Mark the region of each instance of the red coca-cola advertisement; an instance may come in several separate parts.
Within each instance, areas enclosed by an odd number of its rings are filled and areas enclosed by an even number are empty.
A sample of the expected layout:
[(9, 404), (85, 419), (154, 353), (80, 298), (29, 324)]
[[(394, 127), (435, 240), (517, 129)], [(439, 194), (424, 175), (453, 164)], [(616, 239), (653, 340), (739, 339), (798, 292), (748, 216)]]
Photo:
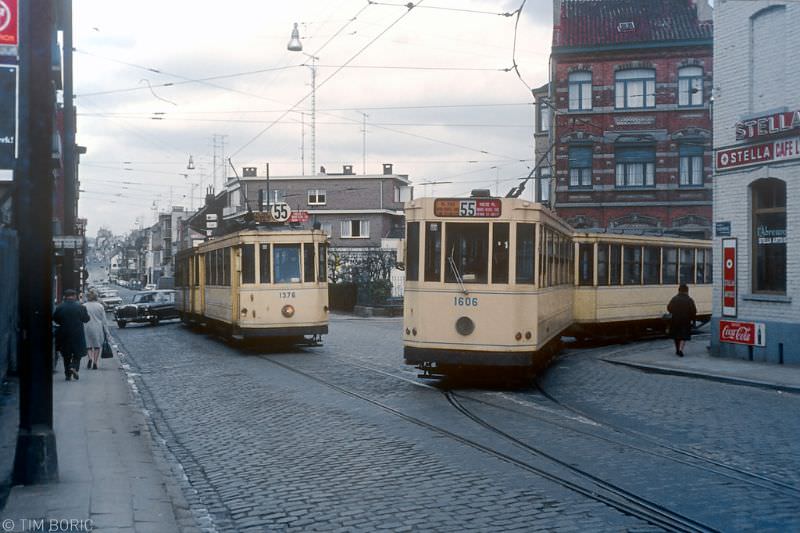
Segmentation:
[(722, 258), (723, 266), (722, 295), (722, 315), (728, 317), (737, 317), (737, 277), (736, 266), (737, 240), (733, 238), (722, 240), (722, 245), (723, 251)]
[(17, 0), (0, 0), (0, 45), (5, 45), (14, 46), (18, 45), (18, 5)]
[(765, 325), (761, 323), (730, 321), (720, 320), (720, 342), (733, 343), (754, 346), (765, 346)]

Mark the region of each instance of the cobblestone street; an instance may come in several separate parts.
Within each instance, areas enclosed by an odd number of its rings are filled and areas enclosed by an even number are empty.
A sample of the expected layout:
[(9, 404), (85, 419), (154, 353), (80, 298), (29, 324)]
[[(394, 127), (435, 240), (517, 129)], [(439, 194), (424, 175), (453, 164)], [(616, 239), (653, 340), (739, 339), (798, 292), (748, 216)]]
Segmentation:
[[(435, 387), (417, 378), (415, 369), (403, 366), (399, 319), (362, 319), (334, 316), (323, 347), (299, 348), (287, 353), (239, 349), (178, 324), (115, 330), (130, 378), (152, 420), (154, 432), (199, 525), (222, 531), (278, 529), (414, 530), (640, 530), (659, 529), (606, 494), (628, 493), (689, 518), (688, 529), (795, 529), (800, 527), (800, 488), (798, 480), (800, 421), (784, 415), (800, 409), (800, 398), (794, 395), (678, 377), (648, 374), (602, 362), (597, 356), (620, 347), (568, 352), (540, 380), (540, 386), (514, 390)], [(626, 350), (642, 349), (642, 345), (627, 345)]]

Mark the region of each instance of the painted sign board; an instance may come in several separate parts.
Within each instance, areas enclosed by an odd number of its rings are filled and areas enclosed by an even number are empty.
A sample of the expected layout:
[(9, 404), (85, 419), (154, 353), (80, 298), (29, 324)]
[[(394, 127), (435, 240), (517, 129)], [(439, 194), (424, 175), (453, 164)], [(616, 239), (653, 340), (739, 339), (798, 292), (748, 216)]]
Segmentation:
[(309, 219), (309, 215), (308, 211), (293, 211), (290, 215), (288, 221), (291, 223), (306, 223)]
[(436, 199), (434, 203), (434, 215), (438, 217), (473, 218), (496, 218), (501, 216), (502, 210), (502, 203), (500, 199), (494, 198), (473, 198), (469, 199)]
[(737, 238), (728, 238), (722, 240), (722, 258), (723, 266), (722, 287), (722, 316), (729, 317), (737, 317), (737, 311)]
[(730, 170), (739, 168), (800, 159), (800, 137), (790, 137), (772, 141), (716, 150), (716, 167), (718, 171)]
[(753, 322), (745, 322), (720, 320), (720, 342), (740, 344), (764, 347), (766, 342), (765, 335), (765, 324)]
[(760, 137), (766, 137), (781, 134), (794, 130), (800, 130), (800, 110), (781, 112), (737, 122), (735, 127), (737, 140), (741, 140), (756, 139)]
[(17, 113), (17, 67), (12, 65), (0, 65), (0, 169), (10, 170), (14, 168), (17, 144)]
[(731, 221), (723, 221), (721, 222), (715, 222), (715, 235), (718, 237), (727, 237), (731, 236)]

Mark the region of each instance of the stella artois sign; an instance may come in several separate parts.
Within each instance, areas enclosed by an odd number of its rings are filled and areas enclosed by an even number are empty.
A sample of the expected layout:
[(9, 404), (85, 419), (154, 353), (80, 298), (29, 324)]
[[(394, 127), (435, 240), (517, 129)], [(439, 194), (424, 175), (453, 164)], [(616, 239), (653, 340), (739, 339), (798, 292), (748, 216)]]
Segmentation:
[(765, 346), (765, 325), (761, 323), (743, 322), (720, 320), (720, 342), (740, 344), (752, 346)]

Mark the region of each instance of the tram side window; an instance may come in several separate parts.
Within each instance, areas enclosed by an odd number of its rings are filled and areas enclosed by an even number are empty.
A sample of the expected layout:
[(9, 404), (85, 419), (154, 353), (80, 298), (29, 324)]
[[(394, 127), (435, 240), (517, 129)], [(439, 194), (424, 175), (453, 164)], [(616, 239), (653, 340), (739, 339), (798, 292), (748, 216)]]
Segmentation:
[(420, 235), (418, 222), (408, 222), (406, 232), (406, 279), (409, 281), (418, 281), (419, 277), (419, 239)]
[(711, 249), (706, 249), (705, 260), (705, 283), (713, 283), (713, 260), (712, 256), (713, 252)]
[(626, 246), (624, 248), (624, 285), (637, 285), (641, 284), (641, 273), (642, 269), (641, 246)]
[(697, 249), (696, 254), (697, 261), (696, 266), (696, 275), (695, 284), (705, 284), (705, 267), (706, 263), (705, 258), (706, 253), (707, 253), (705, 249)]
[(660, 275), (661, 251), (659, 247), (646, 246), (648, 247), (644, 247), (644, 285), (655, 285), (660, 284)]
[(489, 229), (487, 223), (448, 223), (447, 227), (446, 250), (448, 266), (445, 276), (445, 283), (457, 283), (459, 276), (464, 283), (487, 283), (489, 236)]
[(315, 278), (315, 264), (314, 243), (303, 243), (304, 263), (304, 282), (314, 282)]
[(555, 237), (552, 232), (546, 229), (546, 248), (547, 270), (546, 282), (545, 286), (552, 286), (554, 282), (555, 254)]
[(425, 249), (425, 255), (424, 259), (425, 265), (425, 270), (424, 277), (425, 281), (437, 282), (441, 282), (441, 238), (442, 224), (438, 222), (430, 222), (426, 224)]
[(300, 244), (274, 244), (273, 249), (274, 256), (273, 275), (274, 283), (296, 283), (300, 282)]
[(521, 223), (517, 223), (516, 262), (516, 283), (521, 284), (534, 284), (534, 261), (535, 239), (535, 224)]
[(621, 273), (622, 261), (621, 263), (622, 245), (610, 245), (610, 285), (620, 285), (621, 279)]
[(581, 243), (579, 246), (579, 286), (592, 286), (594, 283), (594, 245), (591, 243)]
[(231, 256), (229, 247), (221, 250), (222, 256), (223, 272), (222, 281), (222, 285), (227, 286), (231, 286)]
[(608, 255), (609, 245), (606, 243), (599, 243), (597, 250), (597, 268), (598, 286), (607, 286), (609, 278), (609, 266)]
[(255, 283), (255, 244), (243, 244), (241, 251), (242, 273), (242, 284), (251, 284)]
[(215, 277), (215, 285), (221, 286), (224, 285), (224, 268), (223, 249), (218, 249), (214, 251), (215, 257), (216, 272)]
[(677, 284), (678, 253), (676, 248), (663, 248), (663, 285), (673, 285)]
[(493, 230), (492, 270), (492, 283), (507, 284), (509, 280), (509, 223), (493, 223)]
[(695, 264), (695, 250), (690, 248), (682, 248), (680, 251), (680, 277), (679, 282), (682, 283), (692, 284), (695, 280), (695, 274), (694, 270)]
[(207, 252), (205, 255), (205, 267), (206, 281), (206, 285), (214, 285), (215, 277), (215, 262), (214, 260), (215, 256), (215, 252)]
[(321, 284), (327, 282), (327, 245), (323, 243), (319, 243), (318, 268), (318, 280)]
[(271, 282), (270, 277), (271, 272), (270, 249), (270, 245), (265, 243), (259, 244), (259, 259), (260, 281), (261, 284), (268, 284)]
[(200, 270), (200, 257), (195, 255), (192, 259), (192, 263), (194, 268), (194, 286), (200, 286), (200, 278), (199, 274)]

